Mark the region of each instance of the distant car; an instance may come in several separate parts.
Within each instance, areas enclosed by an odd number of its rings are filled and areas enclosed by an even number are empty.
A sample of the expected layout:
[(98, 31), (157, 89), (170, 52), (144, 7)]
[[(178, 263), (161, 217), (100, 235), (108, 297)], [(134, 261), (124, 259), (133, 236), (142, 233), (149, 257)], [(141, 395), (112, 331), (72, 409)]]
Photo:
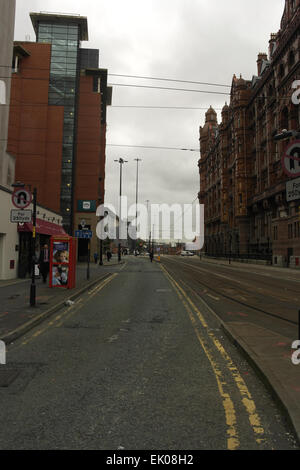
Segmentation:
[(183, 256), (194, 256), (194, 253), (189, 251), (182, 251), (180, 255)]
[(185, 251), (181, 251), (180, 255), (183, 256), (189, 256), (189, 252)]
[(195, 253), (190, 251), (188, 252), (188, 256), (195, 256)]

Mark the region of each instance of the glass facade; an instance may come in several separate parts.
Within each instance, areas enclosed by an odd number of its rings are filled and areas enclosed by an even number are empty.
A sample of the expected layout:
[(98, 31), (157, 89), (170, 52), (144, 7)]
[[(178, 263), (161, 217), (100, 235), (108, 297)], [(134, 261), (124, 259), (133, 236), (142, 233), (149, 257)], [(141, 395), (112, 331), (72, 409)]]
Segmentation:
[(71, 234), (72, 223), (73, 189), (73, 171), (75, 152), (75, 121), (77, 86), (77, 76), (79, 55), (80, 35), (80, 26), (75, 24), (52, 24), (40, 22), (38, 28), (37, 42), (52, 43), (49, 94), (49, 105), (64, 106), (64, 125), (63, 142), (62, 165), (61, 192), (61, 213), (63, 217), (63, 223), (65, 230)]

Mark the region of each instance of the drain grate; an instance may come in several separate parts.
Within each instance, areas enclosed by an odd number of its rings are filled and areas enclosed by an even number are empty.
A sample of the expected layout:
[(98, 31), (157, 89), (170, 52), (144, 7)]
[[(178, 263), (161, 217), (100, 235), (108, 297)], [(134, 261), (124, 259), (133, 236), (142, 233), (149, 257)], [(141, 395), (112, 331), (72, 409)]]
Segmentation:
[(1, 367), (0, 368), (0, 387), (9, 387), (9, 386), (18, 376), (20, 372), (20, 370), (10, 369), (5, 368), (5, 366)]

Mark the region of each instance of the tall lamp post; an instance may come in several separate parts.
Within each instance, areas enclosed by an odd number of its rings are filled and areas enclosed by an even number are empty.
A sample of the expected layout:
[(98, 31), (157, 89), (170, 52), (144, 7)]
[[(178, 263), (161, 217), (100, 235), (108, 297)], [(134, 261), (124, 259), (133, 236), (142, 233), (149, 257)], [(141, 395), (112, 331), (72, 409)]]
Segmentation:
[[(139, 169), (139, 162), (143, 161), (139, 158), (135, 158), (137, 159), (133, 159), (137, 162), (136, 182), (136, 225), (137, 223), (137, 215), (138, 209), (137, 211), (138, 201), (138, 187)], [(136, 254), (137, 252), (137, 237), (136, 239)], [(137, 228), (136, 230), (136, 236), (137, 234)]]
[(119, 160), (114, 160), (114, 161), (119, 163), (120, 165), (120, 192), (119, 211), (119, 222), (118, 241), (118, 262), (122, 261), (121, 260), (121, 248), (120, 233), (122, 216), (121, 212), (121, 208), (122, 204), (121, 205), (122, 189), (122, 167), (124, 163), (128, 163), (129, 162), (123, 159), (124, 158), (119, 158)]
[(147, 203), (147, 231), (149, 231), (149, 237), (148, 250), (150, 254), (151, 248), (150, 250), (151, 240), (150, 242), (151, 238), (151, 219), (149, 224), (149, 206), (150, 200), (146, 200), (145, 202)]

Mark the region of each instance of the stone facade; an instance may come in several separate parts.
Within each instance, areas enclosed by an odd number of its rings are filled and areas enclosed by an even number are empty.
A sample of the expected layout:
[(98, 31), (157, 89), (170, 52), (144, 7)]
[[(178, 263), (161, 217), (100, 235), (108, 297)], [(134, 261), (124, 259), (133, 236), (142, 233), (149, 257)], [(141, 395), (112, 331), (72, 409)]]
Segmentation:
[(299, 112), (300, 106), (291, 99), (295, 91), (295, 81), (300, 79), (300, 0), (286, 0), (280, 31), (276, 34), (272, 34), (269, 43), (269, 54), (259, 53), (257, 63), (257, 73), (250, 81), (234, 75), (231, 89), (230, 104), (223, 107), (221, 124), (217, 123), (217, 115), (211, 107), (207, 112), (205, 126), (200, 128), (201, 157), (199, 161), (200, 179), (199, 201), (205, 205), (205, 250), (210, 255), (273, 259), (273, 263), (278, 265), (297, 264), (300, 260), (300, 234), (299, 201), (287, 202), (286, 193), (286, 183), (291, 179), (283, 171), (281, 159), (287, 146), (294, 138), (276, 142), (274, 136), (284, 130), (300, 130)]

